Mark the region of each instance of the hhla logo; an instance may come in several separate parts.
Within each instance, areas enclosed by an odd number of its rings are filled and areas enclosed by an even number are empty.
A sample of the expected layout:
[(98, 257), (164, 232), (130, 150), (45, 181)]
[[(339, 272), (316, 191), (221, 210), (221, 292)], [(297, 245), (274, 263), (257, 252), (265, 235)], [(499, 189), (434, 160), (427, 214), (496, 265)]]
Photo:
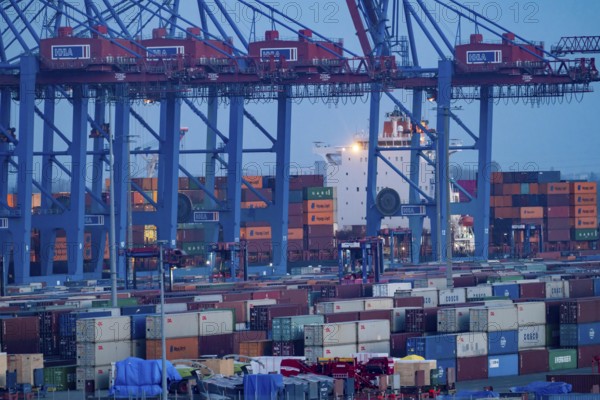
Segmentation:
[(594, 328), (590, 328), (589, 333), (589, 337), (590, 339), (594, 339), (595, 333), (595, 332)]

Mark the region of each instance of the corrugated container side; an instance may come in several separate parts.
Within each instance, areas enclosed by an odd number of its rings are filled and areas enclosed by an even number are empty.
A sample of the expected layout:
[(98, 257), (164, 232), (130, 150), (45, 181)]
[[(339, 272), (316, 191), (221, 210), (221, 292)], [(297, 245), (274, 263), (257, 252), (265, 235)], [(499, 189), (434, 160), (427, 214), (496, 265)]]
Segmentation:
[(388, 297), (393, 296), (397, 290), (409, 290), (412, 288), (410, 282), (396, 282), (392, 283), (382, 283), (373, 285), (373, 297)]
[(499, 284), (495, 285), (492, 285), (492, 290), (493, 296), (500, 297), (506, 297), (514, 300), (519, 299), (520, 289), (518, 284)]
[(460, 307), (458, 308), (441, 308), (438, 310), (437, 321), (437, 331), (440, 332), (450, 333), (465, 332), (469, 330), (470, 310), (468, 307)]
[(478, 307), (470, 309), (470, 331), (479, 331), (484, 332), (513, 330), (518, 327), (517, 318), (517, 311), (513, 304), (509, 306), (487, 307)]
[(546, 324), (546, 306), (544, 302), (522, 302), (516, 304), (518, 320), (518, 326), (529, 326)]
[(456, 288), (452, 289), (439, 289), (439, 305), (461, 304), (466, 302), (466, 288)]
[(364, 299), (364, 310), (379, 310), (392, 309), (394, 306), (394, 298), (374, 298), (372, 299)]
[[(168, 360), (187, 359), (197, 359), (199, 355), (198, 353), (199, 345), (199, 338), (197, 337), (177, 338), (170, 338), (166, 339), (166, 351), (167, 349), (166, 357)], [(162, 352), (161, 341), (160, 339), (151, 339), (146, 341), (146, 355), (147, 359), (161, 359)]]
[(392, 313), (391, 328), (391, 332), (396, 333), (405, 331), (406, 313), (406, 309), (415, 309), (419, 307), (397, 307), (392, 309)]
[(577, 349), (549, 349), (549, 370), (552, 371), (556, 370), (573, 369), (577, 369)]
[(592, 366), (593, 356), (590, 355), (595, 355), (600, 354), (600, 343), (595, 345), (583, 346), (577, 346), (577, 362), (578, 368), (586, 368)]
[(459, 382), (472, 380), (487, 379), (488, 375), (488, 356), (478, 356), (480, 357), (457, 358), (457, 364), (456, 377)]
[(364, 300), (356, 300), (349, 300), (339, 301), (323, 302), (317, 303), (315, 307), (317, 315), (318, 314), (337, 313), (341, 312), (345, 312), (364, 311)]
[[(165, 316), (165, 337), (170, 338), (185, 337), (198, 336), (199, 332), (198, 329), (199, 325), (198, 318), (198, 313), (183, 313), (179, 314), (171, 314)], [(146, 339), (161, 339), (161, 320), (160, 315), (152, 315), (146, 317)]]
[(533, 348), (542, 347), (546, 347), (546, 325), (533, 325), (531, 326), (522, 326), (518, 328), (518, 332), (519, 350)]
[(419, 355), (427, 359), (439, 359), (456, 358), (456, 335), (436, 335), (434, 336), (425, 336), (408, 338), (407, 343), (407, 354), (412, 354)]
[[(110, 371), (110, 365), (104, 365), (100, 366), (81, 366), (76, 368), (76, 390), (80, 391), (89, 390), (93, 391), (96, 390), (105, 390), (109, 388), (110, 379), (109, 375)], [(93, 386), (90, 388), (90, 382), (93, 382)]]
[(357, 352), (357, 345), (354, 343), (350, 344), (346, 344), (327, 346), (305, 346), (304, 355), (309, 362), (316, 362), (318, 358), (326, 357), (329, 358), (339, 357), (341, 358)]
[[(438, 289), (422, 288), (418, 289), (413, 289), (408, 292), (408, 296), (413, 297), (423, 297), (423, 307), (438, 307)], [(399, 306), (397, 300), (394, 305)], [(404, 293), (400, 291), (396, 293)]]
[(548, 349), (544, 348), (540, 349), (535, 349), (519, 351), (519, 374), (522, 375), (543, 372), (547, 372), (549, 369), (549, 364)]
[(359, 342), (357, 345), (357, 351), (361, 353), (383, 353), (390, 354), (391, 349), (389, 340), (381, 340), (383, 341), (365, 342)]
[(461, 333), (456, 335), (456, 343), (457, 347), (456, 354), (457, 358), (482, 356), (488, 354), (487, 333), (483, 332), (471, 332), (469, 333)]
[(560, 324), (560, 343), (561, 347), (586, 346), (600, 344), (600, 322), (591, 322), (593, 323), (573, 324)]
[(407, 354), (407, 341), (411, 338), (420, 337), (420, 333), (409, 333), (403, 332), (405, 333), (395, 333), (391, 334), (390, 339), (390, 356), (395, 357), (405, 357)]
[(488, 356), (488, 377), (515, 376), (519, 374), (518, 362), (519, 360), (518, 354), (496, 355)]
[(546, 298), (563, 298), (566, 296), (564, 295), (563, 282), (561, 281), (551, 281), (549, 282), (545, 282), (545, 286)]
[(89, 366), (102, 365), (108, 365), (113, 362), (119, 361), (130, 356), (132, 352), (131, 341), (120, 341), (118, 342), (86, 343), (77, 343), (77, 365), (85, 365)]
[(390, 320), (370, 320), (368, 321), (359, 321), (357, 324), (357, 339), (358, 343), (373, 342), (386, 340), (389, 342), (391, 332), (390, 331)]
[(487, 298), (492, 296), (492, 285), (479, 285), (481, 286), (469, 287), (466, 288), (466, 294), (467, 300), (473, 300), (478, 299)]
[(305, 346), (331, 346), (354, 343), (354, 345), (357, 341), (357, 322), (345, 322), (343, 323), (331, 324), (305, 325), (304, 329), (305, 335)]
[(76, 340), (79, 342), (88, 342), (92, 343), (131, 340), (131, 324), (130, 317), (126, 316), (121, 317), (103, 317), (88, 319), (78, 319), (76, 325)]

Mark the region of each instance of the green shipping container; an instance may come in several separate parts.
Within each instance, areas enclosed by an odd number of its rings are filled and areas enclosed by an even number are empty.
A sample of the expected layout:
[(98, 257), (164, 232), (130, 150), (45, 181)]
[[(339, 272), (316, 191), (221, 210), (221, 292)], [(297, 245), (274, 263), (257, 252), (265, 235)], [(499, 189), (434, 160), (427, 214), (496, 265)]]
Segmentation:
[(549, 349), (549, 367), (550, 371), (570, 369), (577, 369), (577, 349)]
[(186, 242), (182, 243), (182, 250), (188, 254), (189, 255), (202, 255), (206, 253), (206, 244), (202, 242), (195, 242), (185, 243)]
[(547, 324), (546, 327), (546, 346), (549, 347), (559, 347), (560, 345), (560, 325), (558, 324)]
[(58, 391), (75, 390), (76, 388), (76, 365), (70, 366), (45, 367), (43, 370), (44, 376), (44, 383), (45, 385), (53, 388)]
[(333, 199), (333, 187), (309, 187), (304, 189), (304, 200), (328, 200)]
[(530, 192), (530, 187), (529, 183), (521, 183), (520, 186), (520, 194), (529, 194)]
[[(137, 300), (138, 299), (134, 297), (132, 298), (118, 298), (117, 301), (117, 306), (120, 307), (130, 306), (134, 306), (138, 304)], [(103, 299), (101, 300), (93, 300), (92, 303), (92, 308), (106, 308), (111, 307), (111, 300)]]
[(598, 240), (599, 236), (598, 231), (598, 229), (591, 228), (587, 229), (573, 229), (572, 232), (572, 240), (579, 241), (581, 241)]

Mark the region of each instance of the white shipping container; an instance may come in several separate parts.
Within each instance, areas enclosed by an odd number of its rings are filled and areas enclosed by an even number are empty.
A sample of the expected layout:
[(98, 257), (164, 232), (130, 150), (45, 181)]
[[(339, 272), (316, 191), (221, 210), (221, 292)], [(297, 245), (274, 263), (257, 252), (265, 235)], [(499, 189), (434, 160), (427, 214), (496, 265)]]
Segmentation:
[(562, 280), (563, 288), (563, 292), (564, 298), (569, 298), (570, 296), (570, 284), (569, 280), (564, 280), (563, 282)]
[(466, 296), (467, 300), (471, 300), (480, 299), (492, 296), (492, 285), (481, 285), (473, 287), (466, 287)]
[[(184, 312), (188, 311), (187, 307), (187, 303), (168, 303), (164, 304), (164, 309), (166, 314), (171, 313), (177, 313)], [(156, 304), (156, 313), (161, 313), (161, 306), (160, 304)]]
[(544, 347), (546, 346), (546, 325), (536, 325), (534, 326), (524, 326), (518, 328), (518, 350), (531, 348)]
[(89, 343), (77, 343), (76, 347), (77, 353), (77, 365), (85, 366), (108, 365), (112, 362), (116, 362), (131, 356), (132, 350), (131, 341), (119, 341), (117, 342)]
[(109, 388), (110, 378), (110, 365), (104, 365), (102, 366), (81, 366), (76, 368), (76, 390), (81, 391), (85, 390), (86, 386), (86, 381), (94, 381), (94, 390), (106, 390)]
[(119, 317), (99, 317), (78, 319), (76, 322), (76, 342), (88, 342), (92, 343), (126, 340), (131, 340), (131, 331), (130, 316)]
[(410, 282), (397, 282), (393, 283), (382, 283), (373, 285), (373, 297), (386, 297), (393, 296), (397, 290), (410, 290), (412, 287)]
[(545, 283), (546, 297), (547, 298), (564, 298), (565, 294), (564, 290), (563, 283), (562, 281), (550, 281)]
[(470, 331), (475, 332), (488, 332), (497, 331), (514, 330), (518, 328), (517, 317), (517, 311), (515, 305), (507, 305), (509, 306), (485, 307), (475, 307), (470, 309)]
[(206, 295), (200, 295), (194, 296), (194, 302), (223, 302), (223, 298), (222, 294), (208, 294)]
[(357, 348), (358, 346), (358, 352), (363, 353), (386, 353), (385, 357), (389, 356), (390, 350), (391, 350), (390, 345), (390, 340), (383, 340), (381, 341), (368, 342), (362, 343), (358, 343)]
[(357, 322), (342, 322), (340, 323), (312, 324), (308, 325), (304, 325), (305, 346), (329, 346), (356, 343), (357, 341)]
[(542, 325), (546, 324), (546, 306), (544, 302), (523, 302), (521, 303), (516, 303), (515, 305), (517, 309), (518, 323), (519, 326), (527, 326)]
[(366, 320), (364, 321), (358, 321), (357, 326), (357, 339), (358, 343), (372, 342), (385, 340), (390, 341), (390, 324), (389, 320)]
[(411, 289), (411, 297), (424, 297), (424, 308), (438, 307), (438, 289), (425, 288), (421, 289)]
[[(193, 313), (189, 313), (169, 314), (165, 315), (165, 338), (174, 338), (199, 336), (199, 313), (195, 312)], [(146, 339), (161, 339), (161, 322), (160, 315), (151, 315), (146, 317)]]
[(107, 307), (103, 308), (90, 308), (82, 310), (78, 310), (78, 312), (82, 313), (83, 312), (109, 312), (111, 317), (112, 316), (120, 316), (121, 314), (121, 310), (120, 308)]
[(383, 310), (392, 309), (394, 306), (394, 302), (393, 298), (375, 298), (371, 299), (364, 299), (364, 310)]
[(245, 301), (246, 307), (246, 315), (247, 321), (236, 321), (239, 322), (249, 322), (250, 314), (251, 316), (251, 311), (254, 306), (266, 305), (270, 305), (277, 304), (277, 300), (275, 299), (258, 299), (254, 300), (249, 300)]
[(468, 333), (461, 333), (457, 334), (456, 341), (457, 348), (456, 350), (457, 358), (474, 357), (487, 355), (488, 353), (487, 332), (470, 332)]
[(447, 287), (447, 278), (443, 277), (444, 278), (428, 278), (427, 280), (427, 284), (429, 288), (444, 289), (448, 288)]
[(357, 352), (357, 346), (355, 342), (351, 344), (346, 344), (327, 346), (306, 346), (304, 350), (304, 355), (309, 362), (316, 362), (318, 358), (333, 358), (337, 357), (339, 358), (348, 357), (348, 355)]
[(317, 315), (318, 314), (323, 314), (334, 313), (347, 312), (364, 311), (364, 300), (360, 299), (354, 300), (346, 300), (340, 301), (320, 302), (315, 305)]
[(421, 307), (397, 307), (392, 310), (391, 332), (396, 333), (400, 332), (404, 332), (405, 328), (406, 312), (407, 309), (413, 309)]
[(232, 333), (234, 329), (234, 310), (224, 309), (222, 310), (207, 310), (199, 312), (199, 319), (198, 336), (208, 336)]
[(443, 308), (438, 310), (437, 317), (438, 324), (437, 327), (437, 331), (440, 332), (450, 333), (465, 332), (469, 331), (470, 311), (470, 307), (459, 307), (457, 308)]
[(446, 305), (455, 304), (466, 303), (466, 288), (455, 288), (453, 289), (439, 289), (439, 300), (438, 305)]

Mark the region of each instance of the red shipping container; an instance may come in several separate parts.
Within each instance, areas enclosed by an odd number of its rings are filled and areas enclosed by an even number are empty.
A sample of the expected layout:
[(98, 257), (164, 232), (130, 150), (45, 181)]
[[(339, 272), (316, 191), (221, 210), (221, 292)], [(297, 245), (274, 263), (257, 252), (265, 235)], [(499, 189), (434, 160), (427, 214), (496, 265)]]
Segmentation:
[(408, 332), (401, 333), (392, 333), (390, 337), (390, 357), (403, 357), (407, 356), (406, 345), (408, 339), (414, 337), (418, 337), (422, 335), (420, 333)]
[(308, 289), (286, 289), (281, 292), (280, 303), (291, 303), (304, 305), (308, 304), (308, 293), (309, 293)]
[[(546, 240), (550, 242), (569, 241), (570, 241), (571, 235), (571, 230), (569, 229), (563, 229), (561, 230), (551, 230), (547, 231), (546, 236)], [(560, 257), (560, 252), (559, 255)]]
[(234, 311), (235, 323), (240, 323), (247, 322), (248, 318), (246, 310), (246, 303), (242, 299), (238, 301), (224, 301), (220, 303), (216, 303), (215, 308), (218, 309), (233, 309)]
[(360, 311), (359, 314), (359, 320), (363, 321), (366, 320), (381, 320), (386, 319), (390, 321), (391, 324), (392, 314), (393, 310), (381, 310), (377, 309), (379, 310), (374, 310)]
[[(572, 227), (571, 220), (570, 218), (548, 218), (547, 221), (546, 226), (548, 230), (562, 230), (569, 229)], [(562, 207), (560, 208), (564, 208), (566, 207)]]
[(545, 288), (546, 286), (545, 282), (533, 282), (531, 283), (522, 283), (519, 285), (520, 295), (520, 299), (542, 299), (546, 298), (546, 292)]
[(294, 216), (302, 216), (303, 212), (303, 204), (301, 203), (289, 203), (288, 206), (288, 215), (289, 217)]
[(590, 297), (594, 296), (594, 283), (592, 279), (574, 279), (569, 281), (569, 298), (577, 298)]
[(327, 323), (335, 323), (355, 321), (359, 320), (359, 312), (344, 312), (342, 313), (336, 313), (324, 314), (324, 322)]
[(225, 302), (232, 301), (247, 300), (251, 300), (252, 298), (252, 293), (250, 292), (232, 292), (228, 293), (223, 293), (223, 301)]
[(463, 275), (456, 277), (453, 278), (453, 284), (455, 288), (476, 286), (476, 279), (474, 275), (470, 274), (471, 275)]
[(570, 217), (571, 213), (571, 207), (567, 206), (556, 206), (552, 207), (547, 207), (546, 211), (548, 219), (549, 218), (566, 218)]
[(252, 298), (253, 300), (264, 299), (279, 299), (281, 296), (281, 291), (279, 290), (266, 290), (262, 291), (263, 290), (259, 291), (252, 292)]
[(564, 206), (570, 206), (571, 202), (570, 201), (570, 196), (567, 194), (558, 194), (556, 195), (550, 195), (546, 196), (546, 201), (547, 207)]
[(288, 228), (301, 228), (304, 226), (303, 223), (303, 219), (302, 215), (292, 215), (288, 217)]
[(488, 356), (480, 356), (478, 357), (457, 358), (457, 368), (456, 375), (457, 381), (463, 381), (484, 379), (488, 378)]
[(437, 315), (438, 307), (431, 307), (433, 308), (409, 309), (406, 310), (406, 332), (435, 332), (437, 329)]
[(40, 328), (38, 316), (32, 316), (30, 317), (16, 317), (2, 320), (1, 326), (2, 330), (2, 338), (1, 342), (2, 346), (2, 351), (11, 354), (34, 353), (40, 353)]
[(395, 297), (394, 300), (394, 307), (423, 307), (424, 305), (424, 298), (420, 296), (415, 296), (417, 297)]
[(566, 301), (561, 303), (560, 308), (560, 323), (571, 324), (583, 323), (600, 321), (600, 299), (593, 298), (591, 299), (581, 299), (574, 301)]
[[(600, 354), (600, 344), (595, 345), (577, 347), (578, 363), (577, 362), (578, 368), (586, 368), (592, 366), (593, 357)], [(600, 376), (599, 374), (595, 375), (600, 377)]]
[(519, 374), (522, 375), (543, 372), (547, 372), (549, 369), (549, 356), (548, 351), (545, 347), (540, 349), (524, 350), (519, 352)]

